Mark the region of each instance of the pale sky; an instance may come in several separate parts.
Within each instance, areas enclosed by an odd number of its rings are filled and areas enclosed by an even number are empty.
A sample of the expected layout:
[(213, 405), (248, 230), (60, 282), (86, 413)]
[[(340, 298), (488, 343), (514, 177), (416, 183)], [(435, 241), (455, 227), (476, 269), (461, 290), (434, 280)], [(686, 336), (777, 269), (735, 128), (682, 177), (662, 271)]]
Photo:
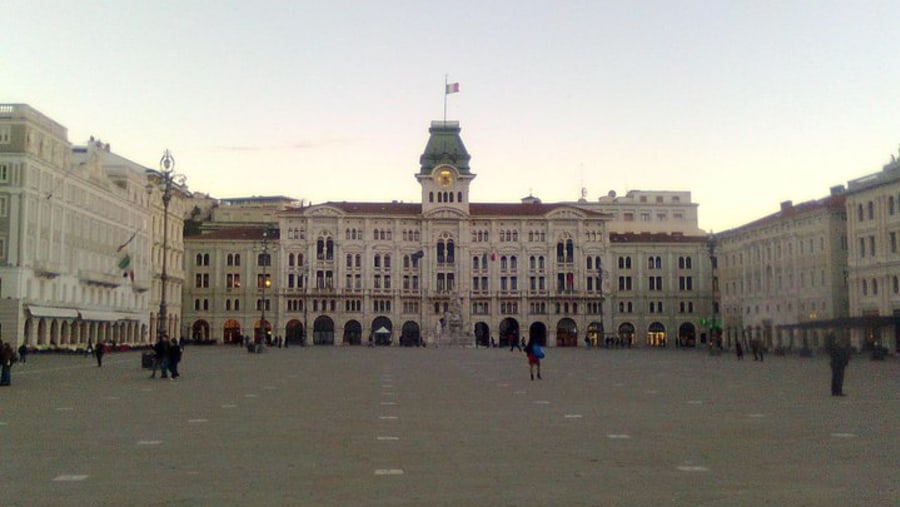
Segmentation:
[(688, 190), (699, 205), (700, 227), (722, 231), (775, 212), (782, 200), (800, 201), (826, 196), (830, 187), (880, 170), (900, 146), (900, 1), (882, 1), (522, 1), (246, 1), (4, 0), (0, 6), (4, 21), (0, 57), (0, 103), (27, 103), (68, 128), (70, 141), (81, 145), (92, 135), (111, 144), (113, 152), (155, 169), (164, 150), (170, 148), (191, 189), (222, 198), (256, 195), (285, 195), (317, 203), (330, 200), (418, 202), (421, 192), (415, 177), (430, 121), (442, 119), (444, 76), (460, 84), (460, 93), (449, 96), (447, 119), (461, 121), (463, 140), (472, 156), (472, 202), (514, 202), (531, 193), (547, 202), (576, 200), (584, 186), (591, 201), (611, 190)]

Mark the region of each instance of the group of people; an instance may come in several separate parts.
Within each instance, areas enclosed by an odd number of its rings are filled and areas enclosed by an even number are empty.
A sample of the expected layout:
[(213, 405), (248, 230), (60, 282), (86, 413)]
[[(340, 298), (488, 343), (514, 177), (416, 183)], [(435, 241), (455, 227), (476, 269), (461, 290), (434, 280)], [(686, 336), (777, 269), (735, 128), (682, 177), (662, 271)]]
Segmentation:
[(175, 338), (169, 339), (167, 335), (159, 338), (153, 348), (153, 361), (152, 372), (150, 378), (155, 378), (158, 369), (160, 372), (161, 378), (174, 380), (179, 377), (178, 366), (181, 361), (183, 352), (181, 346)]

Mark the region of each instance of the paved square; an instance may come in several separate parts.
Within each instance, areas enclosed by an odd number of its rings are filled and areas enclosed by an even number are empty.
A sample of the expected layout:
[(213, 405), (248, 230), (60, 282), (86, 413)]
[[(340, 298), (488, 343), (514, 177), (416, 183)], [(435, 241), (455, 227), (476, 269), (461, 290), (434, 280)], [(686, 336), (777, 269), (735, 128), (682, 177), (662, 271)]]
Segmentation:
[(178, 381), (149, 379), (137, 353), (109, 354), (102, 369), (83, 357), (35, 355), (13, 369), (13, 387), (0, 388), (0, 478), (3, 505), (300, 505), (321, 506), (390, 505), (427, 506), (805, 505), (810, 506), (897, 505), (900, 500), (900, 361), (873, 362), (859, 357), (848, 366), (845, 398), (831, 398), (826, 358), (768, 357), (764, 363), (680, 350), (549, 350), (541, 381), (529, 381), (524, 354), (503, 349), (319, 347), (271, 349), (260, 355), (225, 346), (188, 348)]

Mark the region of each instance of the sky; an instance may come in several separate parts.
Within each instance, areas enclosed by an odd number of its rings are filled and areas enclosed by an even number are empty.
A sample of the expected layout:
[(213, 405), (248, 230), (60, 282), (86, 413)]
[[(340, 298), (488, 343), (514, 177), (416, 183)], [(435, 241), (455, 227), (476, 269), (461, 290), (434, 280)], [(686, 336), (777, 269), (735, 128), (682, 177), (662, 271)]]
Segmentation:
[(5, 21), (0, 52), (0, 103), (26, 103), (68, 128), (70, 142), (83, 145), (91, 135), (111, 145), (113, 152), (155, 169), (164, 150), (170, 149), (191, 190), (219, 198), (283, 195), (316, 203), (328, 201), (420, 201), (420, 188), (415, 178), (431, 121), (443, 119), (445, 79), (460, 83), (460, 92), (447, 97), (447, 119), (459, 121), (475, 177), (470, 189), (471, 202), (515, 202), (530, 194), (549, 202), (596, 199), (612, 190), (621, 195), (630, 190), (690, 190), (703, 229), (720, 232), (776, 212), (783, 201), (801, 202), (826, 196), (831, 187), (881, 170), (900, 146), (900, 1), (801, 1), (733, 0), (636, 1), (346, 0), (313, 1), (151, 0), (4, 0), (0, 6)]

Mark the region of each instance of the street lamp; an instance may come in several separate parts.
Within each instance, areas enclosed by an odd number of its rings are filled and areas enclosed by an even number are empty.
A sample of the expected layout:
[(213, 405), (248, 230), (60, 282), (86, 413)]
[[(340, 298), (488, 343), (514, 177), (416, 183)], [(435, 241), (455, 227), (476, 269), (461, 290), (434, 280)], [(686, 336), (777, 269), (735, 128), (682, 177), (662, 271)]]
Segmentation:
[(256, 352), (261, 352), (263, 344), (267, 336), (267, 329), (265, 316), (266, 304), (266, 289), (271, 287), (271, 280), (267, 272), (267, 268), (270, 264), (270, 258), (268, 244), (269, 240), (275, 236), (276, 232), (274, 228), (269, 225), (263, 232), (261, 255), (260, 255), (258, 264), (262, 266), (262, 276), (258, 283), (259, 288), (261, 288), (261, 294), (260, 309), (261, 313), (260, 324), (260, 335), (256, 340)]
[[(175, 159), (167, 148), (160, 160), (160, 171), (151, 171), (158, 180), (156, 184), (162, 194), (163, 208), (163, 233), (161, 282), (160, 289), (160, 302), (158, 316), (157, 339), (165, 338), (167, 325), (166, 283), (168, 278), (167, 265), (169, 205), (171, 201), (173, 190), (184, 185), (186, 179), (184, 175), (174, 173)], [(153, 185), (149, 185), (147, 190), (152, 190)]]
[(710, 350), (717, 349), (721, 346), (719, 342), (722, 333), (721, 326), (717, 315), (718, 311), (717, 294), (718, 290), (717, 273), (716, 238), (715, 234), (710, 232), (707, 239), (707, 247), (710, 263), (710, 276), (711, 320), (708, 328), (709, 330)]

